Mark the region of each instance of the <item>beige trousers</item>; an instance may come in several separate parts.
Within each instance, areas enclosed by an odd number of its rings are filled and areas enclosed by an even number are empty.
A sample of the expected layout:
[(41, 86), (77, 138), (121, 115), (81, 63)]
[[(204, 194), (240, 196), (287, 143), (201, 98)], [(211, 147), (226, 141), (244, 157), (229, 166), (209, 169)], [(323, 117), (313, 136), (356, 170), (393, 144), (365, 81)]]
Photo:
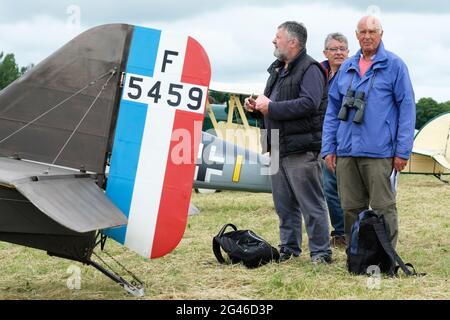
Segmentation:
[(351, 228), (360, 212), (370, 208), (379, 213), (384, 215), (387, 224), (389, 228), (391, 242), (394, 248), (396, 247), (398, 232), (398, 224), (395, 193), (391, 188), (390, 177), (393, 167), (393, 158), (387, 158), (342, 157), (338, 157), (336, 172), (339, 196), (344, 213), (345, 232), (347, 239), (349, 239)]

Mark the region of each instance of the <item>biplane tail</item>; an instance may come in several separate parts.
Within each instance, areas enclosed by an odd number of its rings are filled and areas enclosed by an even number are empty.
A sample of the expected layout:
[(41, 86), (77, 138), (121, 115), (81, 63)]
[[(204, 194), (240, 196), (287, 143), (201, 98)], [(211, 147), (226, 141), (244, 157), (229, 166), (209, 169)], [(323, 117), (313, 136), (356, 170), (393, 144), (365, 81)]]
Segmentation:
[(105, 234), (147, 258), (161, 257), (173, 250), (182, 238), (186, 224), (197, 155), (211, 74), (208, 56), (197, 41), (185, 35), (171, 34), (158, 30), (122, 24), (111, 24), (93, 28), (81, 34), (29, 71), (0, 93), (0, 240), (46, 250), (49, 254), (88, 263), (94, 247), (104, 240)]

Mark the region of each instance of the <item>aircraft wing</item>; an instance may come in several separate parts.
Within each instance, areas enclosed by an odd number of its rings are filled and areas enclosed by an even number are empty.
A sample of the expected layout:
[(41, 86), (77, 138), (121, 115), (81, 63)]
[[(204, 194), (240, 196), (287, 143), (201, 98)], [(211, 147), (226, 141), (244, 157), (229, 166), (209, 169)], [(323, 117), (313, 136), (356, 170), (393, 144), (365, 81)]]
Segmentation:
[(438, 154), (439, 152), (435, 150), (422, 149), (418, 148), (413, 148), (412, 152), (420, 155), (432, 157)]
[(95, 180), (89, 175), (72, 170), (53, 167), (46, 173), (49, 167), (46, 165), (20, 160), (0, 158), (0, 184), (17, 190), (41, 211), (53, 220), (67, 228), (77, 232), (82, 233), (126, 224), (127, 220), (120, 210), (107, 198), (102, 190), (95, 184)]
[(446, 157), (440, 151), (424, 149), (417, 148), (413, 148), (413, 153), (424, 156), (430, 157), (444, 168), (448, 170), (450, 170), (450, 164)]
[(448, 170), (450, 170), (450, 164), (447, 160), (442, 154), (437, 154), (439, 155), (432, 156), (433, 159), (440, 164), (440, 165)]
[(198, 164), (196, 168), (194, 186), (196, 188), (211, 189), (219, 189), (243, 191), (258, 192), (271, 192), (270, 173), (270, 163), (271, 159), (268, 156), (256, 153), (238, 146), (205, 132), (202, 132), (202, 141), (200, 145), (198, 156)]
[(215, 82), (211, 82), (210, 90), (233, 94), (252, 95), (252, 94), (259, 95), (264, 93), (265, 83), (233, 83)]

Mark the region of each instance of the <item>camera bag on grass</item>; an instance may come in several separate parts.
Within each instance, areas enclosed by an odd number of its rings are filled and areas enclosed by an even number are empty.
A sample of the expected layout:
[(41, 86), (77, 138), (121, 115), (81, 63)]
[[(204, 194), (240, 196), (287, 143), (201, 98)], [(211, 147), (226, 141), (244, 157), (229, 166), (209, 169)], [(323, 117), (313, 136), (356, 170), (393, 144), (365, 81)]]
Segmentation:
[[(221, 250), (222, 249), (227, 253), (232, 264), (238, 263), (242, 262), (247, 268), (255, 268), (273, 261), (279, 262), (279, 253), (277, 249), (273, 247), (266, 241), (250, 230), (237, 230), (236, 226), (232, 224), (226, 224), (213, 239), (213, 252), (217, 259), (221, 263), (227, 263), (222, 255)], [(234, 231), (225, 232), (228, 227), (234, 228)]]
[(371, 210), (365, 210), (359, 214), (358, 218), (352, 227), (350, 241), (347, 250), (347, 265), (349, 273), (358, 274), (367, 274), (367, 268), (370, 266), (378, 266), (381, 272), (390, 276), (396, 276), (400, 267), (407, 276), (419, 275), (420, 276), (425, 274), (417, 274), (414, 268), (410, 263), (405, 264), (392, 246), (388, 236), (389, 232), (388, 226), (385, 222), (384, 216)]

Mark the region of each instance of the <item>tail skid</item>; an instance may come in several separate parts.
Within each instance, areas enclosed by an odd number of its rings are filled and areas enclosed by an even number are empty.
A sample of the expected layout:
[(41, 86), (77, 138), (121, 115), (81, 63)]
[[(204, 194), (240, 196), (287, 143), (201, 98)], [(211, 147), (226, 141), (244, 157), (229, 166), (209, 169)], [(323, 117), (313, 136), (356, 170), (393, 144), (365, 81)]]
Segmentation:
[(125, 291), (132, 295), (136, 297), (144, 297), (144, 282), (139, 279), (139, 278), (129, 271), (109, 254), (106, 255), (113, 260), (122, 268), (131, 275), (133, 280), (129, 282), (125, 278), (121, 276), (108, 265), (99, 255), (94, 252), (93, 254), (102, 262), (104, 266), (101, 265), (93, 260), (89, 259), (88, 264), (92, 266), (117, 283), (124, 288)]

